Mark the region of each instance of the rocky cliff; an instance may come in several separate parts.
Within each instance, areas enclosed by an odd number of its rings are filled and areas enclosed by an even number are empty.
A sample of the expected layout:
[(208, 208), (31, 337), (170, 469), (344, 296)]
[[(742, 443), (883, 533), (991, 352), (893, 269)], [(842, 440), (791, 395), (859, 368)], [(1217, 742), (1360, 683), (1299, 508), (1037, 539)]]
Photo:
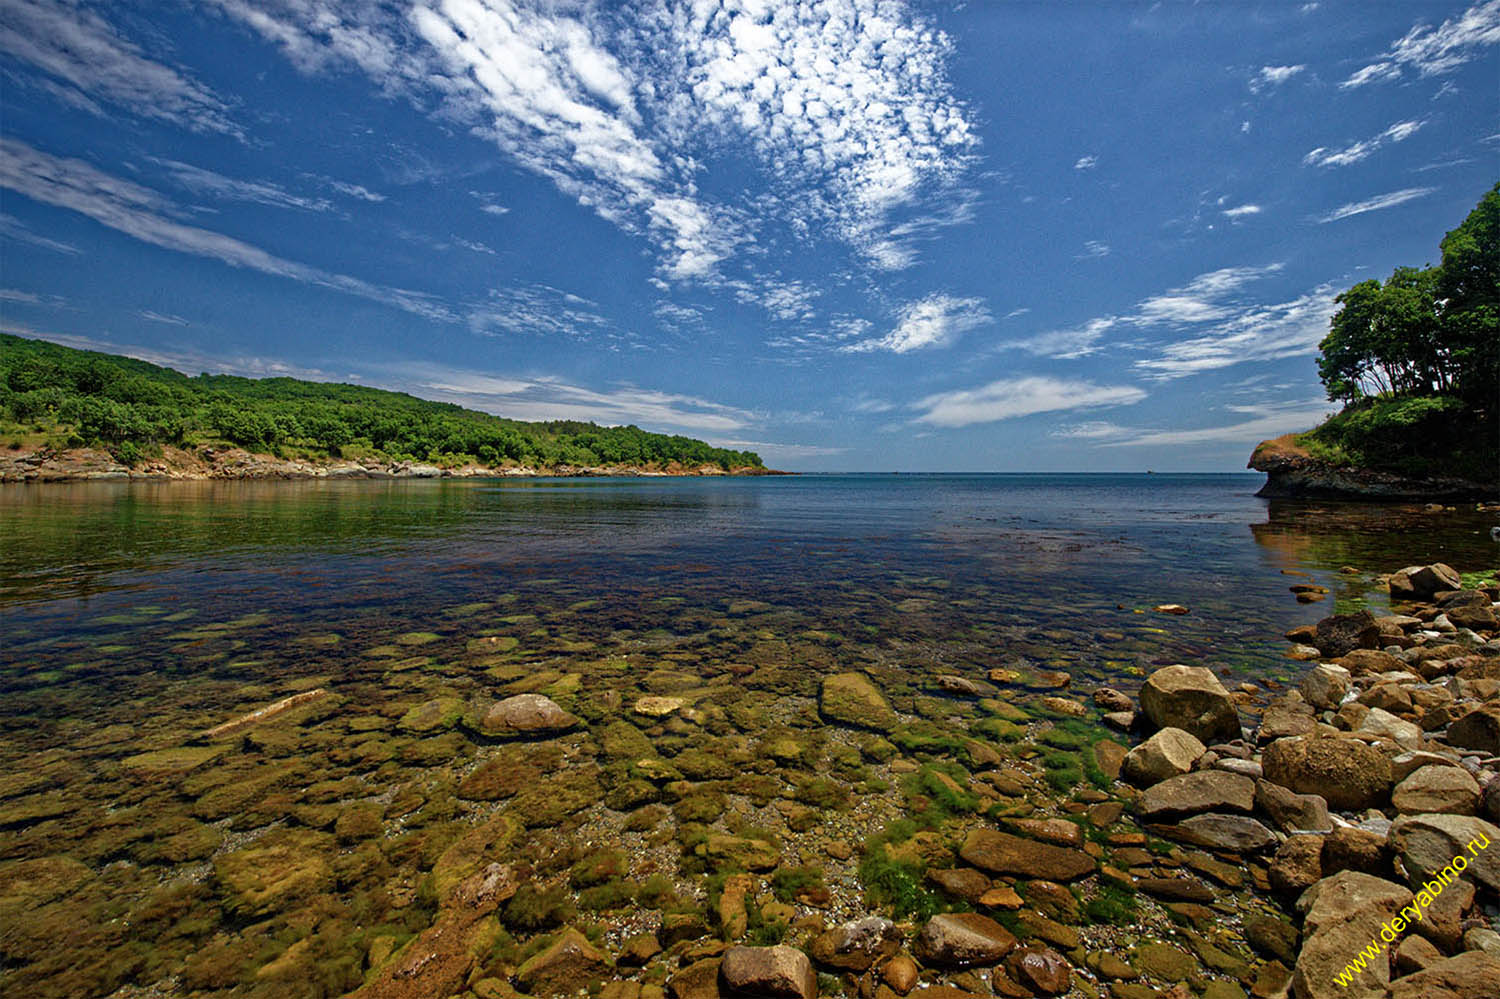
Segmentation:
[(1269, 498), (1339, 498), (1400, 501), (1434, 501), (1493, 500), (1500, 496), (1500, 486), (1447, 477), (1416, 478), (1365, 468), (1338, 466), (1312, 456), (1297, 443), (1295, 433), (1260, 443), (1246, 466), (1268, 474), (1267, 482), (1256, 495)]

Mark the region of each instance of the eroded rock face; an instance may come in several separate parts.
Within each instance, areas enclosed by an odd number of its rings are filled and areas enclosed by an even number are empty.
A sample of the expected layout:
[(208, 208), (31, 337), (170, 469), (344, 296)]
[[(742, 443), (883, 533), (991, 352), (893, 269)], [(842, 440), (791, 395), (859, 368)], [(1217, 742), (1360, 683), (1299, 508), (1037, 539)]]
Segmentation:
[(734, 992), (777, 999), (813, 999), (817, 994), (816, 974), (807, 956), (800, 950), (787, 946), (756, 947), (736, 946), (724, 952), (720, 966), (720, 973), (726, 986)]
[(497, 702), (486, 711), (480, 722), (480, 728), (483, 734), (514, 737), (544, 736), (570, 729), (578, 723), (578, 719), (543, 694), (530, 693), (513, 696)]
[(1297, 999), (1329, 999), (1334, 996), (1381, 999), (1390, 978), (1389, 955), (1383, 954), (1345, 985), (1337, 979), (1353, 956), (1362, 952), (1379, 934), (1382, 923), (1414, 900), (1411, 892), (1400, 885), (1360, 872), (1343, 871), (1310, 887), (1297, 902), (1297, 909), (1305, 913), (1304, 928), (1305, 939), (1294, 969), (1293, 986)]
[(1121, 771), (1123, 778), (1137, 786), (1149, 786), (1172, 777), (1188, 773), (1194, 764), (1206, 751), (1203, 741), (1178, 728), (1164, 728), (1126, 754)]
[(844, 673), (825, 678), (822, 685), (819, 706), (822, 717), (826, 720), (889, 733), (897, 724), (896, 716), (884, 696), (867, 677), (858, 673)]
[(923, 929), (916, 942), (916, 955), (925, 962), (952, 967), (974, 965), (989, 965), (997, 963), (1018, 944), (1015, 936), (994, 920), (976, 913), (960, 913), (935, 915)]
[(1228, 693), (1210, 669), (1174, 664), (1155, 671), (1141, 688), (1140, 699), (1142, 710), (1157, 728), (1178, 728), (1205, 742), (1239, 738), (1241, 733), (1237, 710)]
[(1262, 760), (1266, 779), (1300, 793), (1321, 795), (1333, 808), (1353, 810), (1382, 806), (1388, 799), (1392, 783), (1390, 759), (1378, 749), (1358, 740), (1343, 738), (1290, 738), (1273, 742), (1264, 749)]

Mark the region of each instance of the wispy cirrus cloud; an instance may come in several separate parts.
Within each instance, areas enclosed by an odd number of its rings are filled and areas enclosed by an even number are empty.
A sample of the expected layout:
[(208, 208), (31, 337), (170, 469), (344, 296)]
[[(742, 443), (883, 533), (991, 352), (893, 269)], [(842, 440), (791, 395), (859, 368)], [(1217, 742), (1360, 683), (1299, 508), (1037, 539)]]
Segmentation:
[(1319, 342), (1327, 333), (1329, 320), (1335, 310), (1333, 285), (1325, 285), (1288, 301), (1268, 304), (1241, 304), (1217, 306), (1202, 312), (1191, 306), (1180, 314), (1185, 317), (1198, 311), (1197, 320), (1178, 320), (1209, 323), (1200, 332), (1185, 339), (1173, 339), (1157, 345), (1152, 356), (1135, 361), (1134, 367), (1147, 377), (1158, 380), (1174, 379), (1248, 362), (1262, 362), (1315, 353)]
[(77, 255), (82, 251), (74, 245), (36, 233), (14, 216), (0, 212), (0, 238), (12, 240), (67, 255)]
[(1305, 65), (1290, 65), (1262, 66), (1258, 72), (1249, 79), (1248, 86), (1252, 93), (1258, 94), (1277, 87), (1291, 79), (1305, 70)]
[(884, 350), (899, 354), (926, 348), (945, 346), (969, 331), (992, 322), (992, 317), (983, 300), (976, 298), (961, 298), (939, 293), (908, 304), (900, 309), (895, 327), (885, 336), (863, 340), (847, 345), (843, 351), (859, 353)]
[(976, 388), (934, 394), (917, 401), (913, 407), (922, 411), (912, 422), (948, 428), (955, 428), (1022, 417), (1039, 413), (1076, 410), (1134, 404), (1146, 398), (1148, 393), (1138, 387), (1121, 385), (1098, 385), (1084, 380), (1062, 379), (1049, 376), (1027, 376), (994, 381)]
[(197, 132), (215, 132), (240, 136), (241, 130), (231, 117), (229, 104), (207, 87), (177, 69), (149, 58), (138, 46), (121, 36), (103, 16), (87, 5), (64, 0), (9, 0), (0, 6), (0, 50), (43, 74), (39, 81), (56, 96), (76, 106), (102, 115), (100, 101), (138, 116), (165, 120)]
[(154, 310), (140, 310), (135, 314), (143, 319), (153, 322), (168, 325), (183, 327), (190, 326), (189, 320), (174, 314), (158, 312)]
[(1408, 120), (1395, 123), (1379, 134), (1369, 139), (1360, 141), (1342, 149), (1330, 149), (1326, 147), (1317, 147), (1306, 154), (1303, 159), (1304, 165), (1323, 167), (1337, 167), (1350, 165), (1362, 161), (1387, 144), (1402, 142), (1421, 129), (1426, 122), (1422, 120)]
[(1359, 201), (1347, 203), (1316, 218), (1319, 223), (1329, 223), (1365, 213), (1391, 208), (1434, 193), (1437, 189), (1430, 187), (1399, 189), (1398, 190)]
[(36, 201), (74, 211), (140, 241), (174, 251), (214, 259), (220, 262), (335, 290), (385, 304), (432, 320), (455, 321), (455, 312), (435, 299), (417, 292), (383, 286), (282, 258), (231, 236), (183, 223), (169, 216), (180, 211), (159, 192), (103, 172), (82, 160), (58, 158), (12, 138), (0, 138), (0, 185)]
[(546, 284), (535, 284), (527, 286), (492, 290), (484, 302), (470, 308), (466, 317), (469, 328), (478, 333), (503, 333), (528, 336), (543, 335), (583, 339), (612, 328), (612, 323), (599, 312), (597, 303), (576, 294)]
[(1074, 171), (1083, 171), (1095, 169), (1098, 165), (1098, 157), (1095, 155), (1086, 155), (1081, 157), (1074, 163)]
[(1220, 213), (1232, 220), (1237, 220), (1262, 213), (1263, 209), (1260, 205), (1252, 203), (1247, 203), (1229, 209), (1225, 209)]
[(1406, 35), (1394, 42), (1379, 58), (1357, 70), (1340, 84), (1341, 89), (1358, 88), (1372, 83), (1400, 79), (1408, 70), (1425, 77), (1447, 73), (1478, 57), (1481, 49), (1500, 43), (1500, 0), (1488, 0), (1469, 8), (1456, 18), (1447, 19), (1435, 28), (1419, 21)]
[(278, 185), (267, 181), (249, 181), (233, 178), (182, 161), (154, 158), (149, 160), (163, 168), (174, 183), (193, 194), (225, 201), (253, 203), (271, 207), (288, 208), (317, 212), (328, 212), (334, 207), (328, 200), (320, 198), (309, 198), (290, 192)]
[(1248, 447), (1253, 442), (1316, 426), (1330, 413), (1328, 402), (1313, 401), (1267, 406), (1227, 406), (1226, 411), (1251, 415), (1251, 418), (1217, 426), (1171, 430), (1141, 430), (1122, 428), (1099, 443), (1106, 447), (1163, 446), (1188, 446), (1204, 444), (1244, 444)]

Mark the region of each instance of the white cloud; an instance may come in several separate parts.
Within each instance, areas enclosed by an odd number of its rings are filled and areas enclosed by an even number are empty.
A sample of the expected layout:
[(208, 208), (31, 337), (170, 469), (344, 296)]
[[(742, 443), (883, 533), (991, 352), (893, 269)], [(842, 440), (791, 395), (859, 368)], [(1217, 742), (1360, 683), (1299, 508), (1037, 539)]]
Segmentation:
[(149, 158), (153, 162), (165, 168), (173, 181), (181, 187), (195, 194), (230, 201), (256, 203), (272, 207), (291, 208), (324, 213), (332, 209), (331, 203), (324, 199), (312, 199), (293, 194), (276, 184), (265, 181), (246, 181), (228, 177), (209, 170), (176, 160)]
[(1078, 171), (1090, 170), (1096, 168), (1098, 164), (1098, 157), (1094, 155), (1086, 155), (1079, 158), (1074, 165), (1074, 169)]
[(1248, 86), (1253, 93), (1260, 93), (1268, 89), (1279, 86), (1306, 69), (1305, 65), (1263, 66), (1250, 80)]
[(1458, 17), (1445, 20), (1436, 29), (1418, 22), (1406, 35), (1394, 42), (1380, 58), (1356, 71), (1339, 86), (1344, 89), (1356, 88), (1375, 82), (1399, 79), (1409, 69), (1424, 77), (1448, 73), (1479, 56), (1479, 49), (1500, 43), (1500, 0), (1488, 0), (1471, 7)]
[(1101, 317), (1089, 321), (1077, 327), (1051, 330), (1028, 337), (1012, 340), (999, 345), (1000, 350), (1019, 349), (1035, 355), (1061, 359), (1076, 359), (1096, 352), (1105, 333), (1120, 324), (1121, 320), (1117, 317)]
[(1068, 439), (1106, 440), (1120, 437), (1131, 433), (1131, 429), (1106, 421), (1087, 421), (1080, 423), (1060, 426), (1050, 432), (1049, 436)]
[(945, 294), (937, 293), (906, 305), (901, 310), (895, 327), (885, 336), (861, 341), (842, 348), (848, 352), (868, 352), (882, 349), (901, 354), (924, 348), (945, 346), (966, 332), (991, 322), (992, 318), (983, 301), (977, 298), (958, 298)]
[(387, 200), (387, 196), (381, 193), (373, 191), (361, 185), (325, 178), (324, 182), (335, 191), (348, 197), (371, 203), (380, 203)]
[(1248, 203), (1232, 208), (1223, 210), (1222, 214), (1231, 219), (1238, 219), (1262, 213), (1263, 209), (1259, 204)]
[(1325, 285), (1295, 299), (1281, 303), (1226, 306), (1201, 313), (1201, 320), (1214, 323), (1200, 334), (1183, 340), (1170, 341), (1158, 347), (1155, 356), (1136, 361), (1134, 367), (1149, 377), (1160, 380), (1182, 377), (1250, 361), (1267, 361), (1315, 353), (1319, 342), (1327, 333), (1329, 320), (1335, 310), (1333, 286)]
[(913, 422), (945, 427), (959, 427), (1021, 417), (1040, 413), (1133, 404), (1147, 397), (1146, 391), (1133, 386), (1101, 386), (1086, 381), (1061, 379), (1048, 376), (1027, 376), (995, 381), (977, 388), (935, 394), (918, 401), (914, 407), (924, 411)]
[(1390, 208), (1434, 193), (1436, 188), (1427, 187), (1403, 189), (1356, 202), (1347, 203), (1323, 215), (1316, 217), (1319, 223), (1328, 223), (1364, 213)]
[(713, 438), (706, 438), (705, 442), (717, 447), (738, 450), (746, 450), (755, 452), (765, 461), (775, 464), (784, 461), (830, 456), (848, 452), (848, 448), (789, 443)]
[(746, 282), (727, 282), (733, 288), (736, 299), (744, 304), (758, 305), (778, 320), (789, 321), (812, 318), (814, 314), (812, 303), (819, 293), (816, 289), (801, 281), (768, 278), (753, 284)]
[(1215, 443), (1244, 444), (1248, 446), (1257, 441), (1311, 428), (1321, 422), (1330, 412), (1327, 402), (1311, 402), (1279, 407), (1226, 407), (1233, 411), (1259, 413), (1255, 418), (1230, 424), (1203, 428), (1161, 431), (1127, 431), (1129, 438), (1102, 442), (1105, 447), (1157, 446), (1186, 446)]
[(1422, 120), (1409, 120), (1395, 123), (1378, 135), (1351, 145), (1341, 150), (1331, 150), (1325, 147), (1319, 147), (1306, 154), (1303, 159), (1304, 165), (1323, 167), (1334, 167), (1351, 165), (1365, 159), (1387, 143), (1398, 143), (1416, 133), (1426, 122)]
[(1084, 252), (1076, 256), (1075, 259), (1083, 260), (1086, 259), (1097, 259), (1105, 257), (1109, 255), (1111, 251), (1110, 246), (1102, 241), (1090, 240), (1085, 243), (1084, 248)]
[(9, 302), (27, 305), (39, 305), (41, 301), (40, 297), (34, 293), (8, 288), (0, 288), (0, 302)]
[(230, 236), (178, 222), (165, 216), (178, 210), (159, 193), (100, 171), (81, 160), (57, 158), (11, 138), (0, 138), (0, 185), (34, 200), (78, 212), (108, 227), (152, 245), (335, 290), (389, 305), (429, 319), (452, 321), (455, 314), (433, 298), (411, 291), (381, 286), (282, 258)]
[(141, 310), (136, 313), (140, 318), (153, 322), (169, 325), (184, 327), (190, 325), (189, 321), (173, 314), (157, 312), (153, 310)]
[(68, 255), (76, 255), (81, 252), (78, 247), (34, 232), (18, 219), (6, 213), (0, 213), (0, 238), (13, 240)]
[(102, 114), (95, 100), (107, 102), (136, 115), (164, 120), (195, 131), (240, 135), (239, 127), (230, 119), (228, 105), (208, 88), (165, 64), (148, 59), (135, 44), (123, 39), (101, 15), (68, 0), (10, 0), (0, 5), (0, 50), (46, 74), (45, 88), (73, 105)]
[(517, 335), (549, 335), (583, 339), (610, 329), (611, 323), (596, 310), (597, 304), (578, 295), (544, 284), (491, 290), (485, 302), (470, 308), (466, 318), (471, 329), (479, 333), (499, 332)]

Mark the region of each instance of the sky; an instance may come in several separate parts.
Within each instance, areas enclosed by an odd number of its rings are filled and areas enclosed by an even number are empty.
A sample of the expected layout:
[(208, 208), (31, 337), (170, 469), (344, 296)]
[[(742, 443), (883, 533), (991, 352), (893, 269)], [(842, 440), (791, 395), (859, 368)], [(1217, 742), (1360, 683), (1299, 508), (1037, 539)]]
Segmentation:
[(682, 434), (757, 452), (773, 467), (806, 471), (1232, 471), (1261, 439), (1311, 427), (1332, 409), (1316, 378), (1315, 353), (1343, 288), (1439, 259), (1438, 245), (1500, 177), (1500, 2), (1034, 3), (897, 0), (431, 0), (380, 4), (342, 0), (0, 0), (0, 331), (145, 358), (183, 370), (293, 376), (394, 388), (522, 419), (582, 419)]

